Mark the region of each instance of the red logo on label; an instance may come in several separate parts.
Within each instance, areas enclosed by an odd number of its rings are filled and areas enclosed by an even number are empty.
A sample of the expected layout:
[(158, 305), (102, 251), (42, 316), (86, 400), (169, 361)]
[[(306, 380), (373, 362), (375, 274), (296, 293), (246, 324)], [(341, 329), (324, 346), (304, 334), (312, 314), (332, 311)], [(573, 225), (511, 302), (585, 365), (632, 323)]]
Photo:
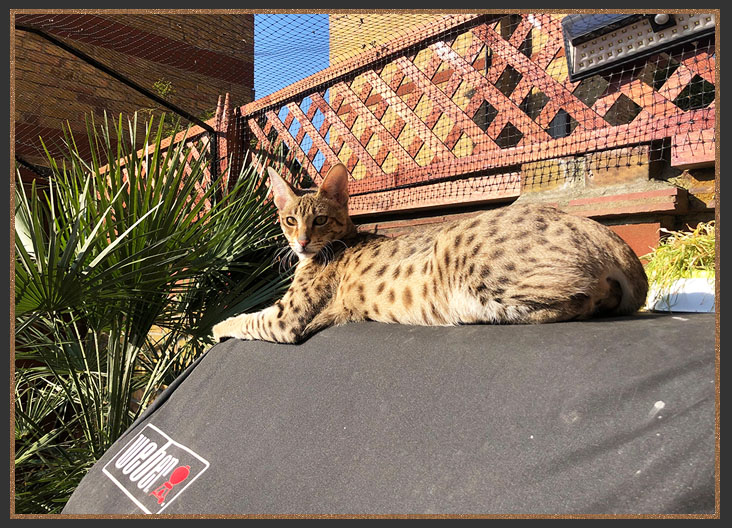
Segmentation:
[(125, 444), (103, 468), (103, 472), (115, 483), (117, 487), (145, 513), (160, 513), (181, 495), (210, 466), (207, 461), (188, 447), (176, 441), (152, 424), (148, 424)]
[(168, 481), (166, 482), (150, 494), (158, 499), (158, 504), (162, 504), (164, 502), (167, 495), (173, 487), (186, 479), (190, 472), (190, 466), (180, 466), (172, 473)]

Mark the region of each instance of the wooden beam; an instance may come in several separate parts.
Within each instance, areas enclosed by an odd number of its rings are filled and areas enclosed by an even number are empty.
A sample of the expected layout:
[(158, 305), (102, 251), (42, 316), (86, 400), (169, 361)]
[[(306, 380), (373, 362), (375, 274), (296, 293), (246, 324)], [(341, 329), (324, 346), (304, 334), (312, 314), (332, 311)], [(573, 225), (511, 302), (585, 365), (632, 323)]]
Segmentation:
[(509, 121), (522, 131), (525, 135), (533, 140), (548, 140), (552, 137), (540, 127), (530, 118), (512, 101), (486, 79), (482, 74), (478, 72), (458, 54), (443, 42), (439, 42), (430, 46), (444, 61), (452, 66), (468, 84), (480, 91), (485, 99), (499, 111), (507, 114)]
[(669, 101), (672, 101), (683, 91), (694, 76), (694, 72), (682, 63), (678, 67), (668, 78), (663, 85), (658, 91), (658, 93)]
[(311, 178), (314, 180), (319, 177), (319, 174), (300, 146), (295, 141), (283, 123), (279, 119), (277, 115), (272, 111), (270, 110), (265, 113), (269, 121), (277, 131), (280, 137), (288, 146), (294, 154), (294, 155), (301, 163)]
[[(337, 164), (339, 160), (337, 156), (315, 127), (311, 121), (302, 111), (298, 105), (293, 102), (286, 104), (287, 107), (301, 125), (301, 130), (304, 130), (309, 136), (314, 144), (322, 153), (331, 166)], [(315, 104), (311, 105), (317, 108)], [(308, 159), (311, 159), (308, 154)]]
[(459, 159), (436, 162), (416, 170), (401, 172), (388, 180), (373, 179), (366, 185), (359, 181), (350, 190), (353, 194), (386, 188), (390, 185), (398, 186), (414, 184), (437, 179), (457, 176), (535, 161), (649, 142), (680, 134), (706, 129), (713, 129), (715, 125), (715, 112), (712, 107), (688, 112), (666, 118), (651, 119), (639, 127), (633, 123), (626, 125), (612, 126), (606, 125), (604, 129), (575, 132), (569, 137), (562, 138), (467, 156)]
[(349, 214), (353, 217), (357, 218), (362, 216), (382, 213), (386, 211), (425, 210), (459, 204), (468, 204), (487, 203), (495, 201), (506, 201), (518, 198), (520, 191), (520, 176), (517, 172), (490, 176), (475, 177), (430, 184), (420, 187), (419, 192), (415, 193), (413, 188), (397, 189), (357, 196), (352, 196), (349, 201)]
[(269, 141), (266, 135), (259, 126), (254, 118), (249, 118), (247, 121), (251, 131), (255, 134), (261, 145), (262, 149), (272, 152), (273, 146)]
[(534, 26), (543, 34), (548, 37), (547, 42), (536, 54), (532, 55), (532, 60), (542, 68), (545, 69), (549, 66), (557, 54), (563, 47), (563, 30), (561, 24), (561, 20), (547, 13), (541, 13), (539, 14), (531, 14), (527, 15), (527, 19), (531, 18)]
[[(273, 146), (268, 139), (266, 134), (259, 126), (254, 118), (249, 118), (247, 121), (250, 129), (258, 139), (261, 145), (261, 149), (271, 153), (273, 153), (274, 149)], [(259, 173), (263, 172), (265, 167), (260, 164), (257, 157), (252, 152), (252, 160), (257, 166)], [(293, 176), (284, 164), (283, 164), (280, 170), (284, 172), (283, 176), (287, 177), (291, 181), (293, 180)], [(268, 126), (272, 126), (268, 122)]]
[(623, 194), (570, 200), (564, 210), (572, 214), (591, 217), (606, 217), (645, 213), (665, 213), (674, 214), (685, 213), (688, 209), (688, 194), (685, 189), (671, 187), (664, 189)]
[(693, 72), (712, 84), (716, 84), (716, 57), (713, 48), (711, 50), (698, 52), (687, 58), (682, 61), (682, 64)]
[(694, 131), (685, 134), (673, 136), (671, 151), (671, 166), (681, 169), (690, 169), (710, 166), (714, 166), (716, 159), (716, 138), (714, 129)]
[[(317, 110), (315, 106), (311, 104), (308, 109), (307, 113), (304, 114), (308, 120), (312, 120)], [(295, 138), (299, 145), (304, 138), (304, 137), (307, 132), (302, 125)], [(294, 102), (287, 104), (288, 108), (290, 108), (290, 104), (297, 108), (298, 111), (302, 112), (298, 104)], [(309, 152), (308, 157), (312, 160)]]
[(449, 117), (453, 122), (460, 126), (476, 145), (476, 149), (480, 150), (491, 146), (495, 147), (494, 143), (476, 123), (466, 115), (464, 111), (432, 82), (416, 65), (404, 57), (400, 57), (394, 61), (398, 66), (417, 86), (422, 93), (439, 106), (443, 113)]
[(650, 86), (642, 81), (637, 79), (621, 85), (620, 91), (639, 105), (642, 109), (639, 115), (636, 119), (643, 118), (655, 119), (669, 117), (677, 114), (681, 115), (685, 112), (671, 102), (665, 97)]

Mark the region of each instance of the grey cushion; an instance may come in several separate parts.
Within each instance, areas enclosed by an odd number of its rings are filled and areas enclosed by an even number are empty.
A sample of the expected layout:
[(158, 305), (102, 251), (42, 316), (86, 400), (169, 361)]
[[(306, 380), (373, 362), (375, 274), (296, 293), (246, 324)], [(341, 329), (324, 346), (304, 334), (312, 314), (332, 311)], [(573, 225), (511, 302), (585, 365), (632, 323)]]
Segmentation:
[[(327, 329), (299, 346), (229, 340), (214, 347), (172, 385), (89, 472), (66, 506), (64, 513), (157, 513), (337, 513), (360, 514), (407, 513), (714, 513), (715, 332), (714, 314), (638, 315), (632, 317), (531, 326), (412, 327), (368, 322)], [(134, 444), (154, 440), (170, 461), (141, 469), (135, 483), (129, 479), (147, 458), (134, 459)], [(147, 490), (137, 486), (146, 477)]]

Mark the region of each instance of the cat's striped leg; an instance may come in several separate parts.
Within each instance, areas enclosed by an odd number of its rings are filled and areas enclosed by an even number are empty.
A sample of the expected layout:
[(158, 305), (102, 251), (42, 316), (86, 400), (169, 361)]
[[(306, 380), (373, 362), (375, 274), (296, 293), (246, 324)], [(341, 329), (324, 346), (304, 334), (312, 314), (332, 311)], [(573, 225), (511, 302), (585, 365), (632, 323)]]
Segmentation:
[[(232, 317), (214, 326), (213, 337), (217, 341), (225, 337), (231, 337), (248, 340), (262, 340), (280, 343), (296, 343), (317, 330), (335, 322), (327, 317), (332, 294), (335, 288), (332, 276), (308, 265), (301, 265), (297, 269), (293, 283), (283, 297), (271, 306), (259, 312)], [(316, 323), (315, 327), (308, 326), (314, 322)]]
[(246, 340), (261, 340), (282, 343), (296, 343), (311, 332), (306, 332), (306, 328), (316, 315), (317, 311), (312, 303), (306, 303), (296, 298), (288, 292), (283, 298), (270, 307), (257, 313), (239, 315), (225, 320), (213, 327), (213, 337), (215, 341), (219, 341), (223, 338), (230, 337)]
[(228, 337), (246, 340), (253, 340), (257, 339), (273, 341), (275, 336), (267, 324), (267, 312), (272, 310), (273, 306), (259, 312), (248, 314), (243, 314), (229, 318), (221, 322), (214, 326), (212, 332), (214, 340), (218, 341)]

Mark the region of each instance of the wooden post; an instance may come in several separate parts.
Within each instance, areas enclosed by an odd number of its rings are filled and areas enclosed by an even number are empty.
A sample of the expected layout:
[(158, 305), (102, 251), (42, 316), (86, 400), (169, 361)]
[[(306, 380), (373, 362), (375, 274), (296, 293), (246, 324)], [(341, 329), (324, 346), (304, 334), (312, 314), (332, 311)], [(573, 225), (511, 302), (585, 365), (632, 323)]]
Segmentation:
[(211, 162), (216, 164), (218, 175), (223, 175), (222, 184), (227, 189), (231, 187), (241, 171), (244, 160), (243, 126), (240, 108), (231, 106), (230, 99), (230, 94), (226, 93), (223, 99), (219, 95), (214, 124), (214, 128), (216, 132), (216, 158)]

